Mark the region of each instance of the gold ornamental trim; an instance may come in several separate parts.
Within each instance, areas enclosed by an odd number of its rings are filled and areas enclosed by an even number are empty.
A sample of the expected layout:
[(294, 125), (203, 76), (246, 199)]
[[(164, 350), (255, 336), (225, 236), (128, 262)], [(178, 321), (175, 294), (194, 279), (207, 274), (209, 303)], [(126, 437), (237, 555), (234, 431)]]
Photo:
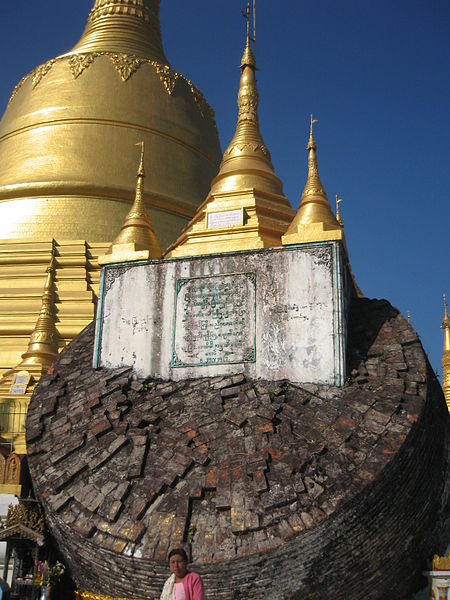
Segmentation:
[(91, 23), (101, 17), (113, 14), (130, 15), (142, 19), (146, 22), (150, 22), (153, 15), (150, 9), (145, 6), (142, 1), (132, 0), (97, 0), (88, 18), (88, 23)]
[(450, 555), (445, 557), (441, 557), (437, 555), (436, 554), (433, 558), (432, 566), (432, 570), (438, 570), (450, 571)]
[(114, 597), (107, 595), (97, 594), (89, 592), (83, 591), (75, 591), (76, 600), (129, 600), (128, 598), (122, 597)]
[(0, 529), (6, 529), (18, 525), (22, 525), (25, 527), (42, 535), (44, 534), (45, 528), (44, 519), (39, 506), (37, 503), (33, 503), (34, 509), (24, 503), (26, 502), (19, 502), (19, 504), (15, 505), (10, 504), (9, 506), (7, 515), (1, 524)]
[(129, 81), (142, 65), (147, 64), (154, 68), (167, 94), (172, 95), (177, 81), (182, 80), (187, 84), (199, 111), (203, 119), (208, 112), (215, 124), (215, 113), (200, 90), (187, 78), (167, 65), (152, 59), (144, 58), (137, 55), (105, 51), (90, 52), (68, 54), (52, 59), (41, 65), (20, 80), (13, 90), (8, 105), (9, 105), (27, 80), (31, 78), (32, 86), (34, 90), (50, 71), (55, 64), (67, 59), (68, 66), (74, 79), (79, 78), (86, 69), (92, 65), (96, 58), (100, 56), (105, 56), (110, 59), (116, 71), (123, 82)]

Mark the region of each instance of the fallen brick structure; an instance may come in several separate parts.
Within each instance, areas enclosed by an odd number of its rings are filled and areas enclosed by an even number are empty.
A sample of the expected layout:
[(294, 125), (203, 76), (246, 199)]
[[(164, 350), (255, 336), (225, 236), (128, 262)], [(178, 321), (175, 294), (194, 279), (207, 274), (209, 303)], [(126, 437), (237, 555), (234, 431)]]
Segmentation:
[(78, 587), (94, 592), (141, 599), (158, 598), (168, 571), (165, 560), (169, 548), (191, 540), (195, 570), (202, 574), (208, 599), (401, 600), (421, 585), (420, 573), (433, 553), (442, 551), (450, 536), (448, 516), (449, 476), (449, 419), (441, 388), (428, 364), (416, 334), (400, 314), (385, 301), (354, 300), (349, 323), (349, 380), (343, 388), (309, 385), (300, 387), (288, 382), (246, 381), (243, 376), (175, 382), (137, 381), (129, 370), (92, 370), (93, 325), (89, 326), (56, 361), (53, 372), (43, 378), (31, 402), (26, 423), (29, 465), (37, 496), (42, 501), (49, 527), (69, 565)]

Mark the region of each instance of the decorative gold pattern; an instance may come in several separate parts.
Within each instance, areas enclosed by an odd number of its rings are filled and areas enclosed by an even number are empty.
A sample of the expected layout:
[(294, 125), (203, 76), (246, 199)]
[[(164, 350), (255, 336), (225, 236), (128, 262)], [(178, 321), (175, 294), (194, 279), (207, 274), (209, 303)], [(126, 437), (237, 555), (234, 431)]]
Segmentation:
[(112, 54), (110, 57), (113, 64), (116, 70), (120, 75), (123, 81), (127, 81), (139, 68), (145, 61), (142, 59), (135, 56), (131, 56), (124, 54)]
[(13, 90), (10, 98), (8, 102), (8, 107), (18, 92), (30, 75), (29, 74), (25, 76), (16, 84), (16, 85)]
[(127, 82), (142, 65), (147, 64), (155, 69), (164, 88), (168, 94), (172, 95), (177, 81), (181, 80), (185, 82), (190, 91), (202, 117), (208, 112), (215, 125), (215, 116), (214, 111), (208, 103), (200, 90), (187, 78), (167, 65), (154, 60), (126, 54), (115, 53), (106, 51), (64, 55), (49, 61), (23, 77), (15, 87), (8, 102), (9, 105), (25, 82), (31, 77), (33, 90), (50, 71), (55, 63), (66, 60), (73, 77), (77, 79), (94, 61), (97, 57), (104, 56), (109, 57), (122, 81)]
[(177, 73), (178, 77), (184, 80), (188, 86), (191, 92), (198, 107), (200, 113), (203, 118), (205, 117), (205, 113), (208, 112), (211, 119), (213, 120), (214, 124), (216, 123), (215, 118), (215, 114), (213, 109), (206, 100), (204, 96), (200, 90), (188, 79), (181, 74)]
[(1, 523), (0, 527), (3, 529), (17, 525), (22, 525), (42, 535), (44, 534), (45, 528), (44, 518), (41, 512), (40, 505), (36, 502), (21, 501), (16, 505), (9, 505), (8, 512), (5, 520)]
[(432, 563), (432, 570), (449, 570), (450, 572), (450, 555), (449, 555), (445, 557), (441, 557), (437, 555), (434, 555)]
[(154, 233), (150, 217), (146, 209), (144, 198), (144, 181), (145, 177), (144, 160), (144, 142), (141, 142), (141, 157), (137, 177), (136, 194), (134, 203), (126, 218), (124, 223), (118, 236), (107, 251), (106, 255), (99, 257), (99, 264), (102, 265), (120, 262), (127, 262), (152, 258), (161, 258), (162, 253)]
[(34, 71), (33, 70), (32, 84), (33, 90), (51, 69), (55, 63), (57, 59), (53, 59), (40, 66)]
[(446, 296), (444, 293), (444, 317), (440, 327), (444, 333), (444, 340), (442, 361), (443, 373), (443, 384), (442, 386), (448, 409), (450, 413), (450, 316), (449, 318)]
[(142, 19), (146, 22), (149, 22), (151, 18), (151, 11), (144, 4), (142, 0), (96, 0), (95, 4), (88, 18), (88, 22), (94, 21), (103, 16), (114, 13), (115, 14), (131, 15)]
[(96, 55), (94, 52), (90, 54), (75, 54), (70, 57), (68, 63), (73, 76), (75, 79), (79, 77), (85, 69), (91, 65)]
[(21, 477), (21, 464), (22, 460), (17, 453), (12, 453), (6, 460), (5, 470), (5, 474), (4, 483), (6, 484), (19, 485)]
[(173, 93), (176, 81), (179, 77), (177, 73), (171, 69), (168, 65), (161, 65), (152, 61), (155, 68), (158, 74), (160, 79), (169, 95)]
[(126, 598), (122, 598), (124, 597), (119, 598), (106, 595), (97, 594), (84, 591), (75, 591), (76, 600), (129, 600)]
[(325, 191), (319, 177), (316, 153), (316, 145), (313, 133), (313, 126), (317, 122), (311, 114), (310, 123), (310, 134), (307, 147), (309, 151), (308, 164), (308, 176), (297, 214), (282, 239), (283, 245), (338, 240), (345, 241), (343, 228), (333, 214)]

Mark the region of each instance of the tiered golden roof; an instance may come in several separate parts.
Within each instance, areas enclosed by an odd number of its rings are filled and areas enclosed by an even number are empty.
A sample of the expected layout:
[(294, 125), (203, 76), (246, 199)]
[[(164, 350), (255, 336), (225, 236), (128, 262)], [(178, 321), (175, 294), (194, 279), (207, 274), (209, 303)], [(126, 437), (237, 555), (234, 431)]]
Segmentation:
[(258, 94), (256, 82), (256, 64), (250, 43), (249, 28), (247, 24), (247, 39), (241, 63), (241, 75), (238, 102), (239, 109), (236, 132), (225, 153), (217, 176), (212, 182), (210, 191), (205, 201), (199, 208), (195, 216), (173, 246), (168, 249), (166, 257), (178, 257), (263, 248), (281, 245), (281, 237), (295, 213), (283, 193), (281, 182), (275, 174), (270, 155), (263, 141), (259, 128), (258, 111)]
[(444, 340), (442, 361), (443, 371), (443, 390), (449, 412), (450, 412), (450, 320), (447, 305), (446, 296), (444, 293), (444, 316), (441, 327), (444, 333)]
[[(313, 133), (313, 125), (317, 122), (311, 115), (310, 134), (307, 150), (309, 150), (308, 167), (308, 176), (297, 214), (282, 239), (283, 245), (339, 240), (345, 241), (343, 227), (332, 212), (327, 196), (319, 177), (316, 152), (316, 145)], [(339, 203), (336, 196), (337, 209)], [(338, 213), (339, 220), (342, 219)]]
[(155, 234), (164, 248), (176, 238), (204, 199), (219, 166), (221, 153), (213, 112), (198, 89), (185, 77), (170, 66), (164, 54), (159, 25), (159, 1), (152, 0), (92, 0), (92, 8), (84, 34), (73, 49), (39, 66), (21, 80), (14, 90), (0, 126), (0, 374), (16, 365), (26, 348), (38, 314), (43, 278), (54, 240), (56, 249), (55, 280), (58, 296), (60, 345), (67, 343), (94, 318), (99, 272), (97, 257), (104, 254), (119, 231), (135, 197), (135, 162), (129, 150), (136, 142), (144, 140), (148, 157), (147, 169), (153, 174), (145, 189), (144, 200), (150, 208)]
[(162, 253), (154, 233), (150, 217), (147, 211), (144, 200), (144, 181), (145, 177), (144, 158), (144, 142), (141, 142), (141, 156), (137, 176), (136, 194), (134, 203), (127, 216), (118, 236), (107, 251), (106, 255), (99, 257), (99, 264), (102, 265), (114, 263), (141, 260), (145, 260), (153, 258), (161, 258)]

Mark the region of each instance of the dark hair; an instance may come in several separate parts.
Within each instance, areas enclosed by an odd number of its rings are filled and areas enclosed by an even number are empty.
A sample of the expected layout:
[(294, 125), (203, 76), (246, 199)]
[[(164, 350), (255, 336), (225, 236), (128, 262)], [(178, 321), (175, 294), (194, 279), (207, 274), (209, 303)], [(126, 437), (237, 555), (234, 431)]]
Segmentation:
[(177, 555), (181, 556), (186, 563), (188, 563), (188, 558), (186, 553), (184, 549), (180, 548), (175, 548), (170, 551), (168, 555), (168, 559), (170, 562), (170, 558), (175, 555)]

